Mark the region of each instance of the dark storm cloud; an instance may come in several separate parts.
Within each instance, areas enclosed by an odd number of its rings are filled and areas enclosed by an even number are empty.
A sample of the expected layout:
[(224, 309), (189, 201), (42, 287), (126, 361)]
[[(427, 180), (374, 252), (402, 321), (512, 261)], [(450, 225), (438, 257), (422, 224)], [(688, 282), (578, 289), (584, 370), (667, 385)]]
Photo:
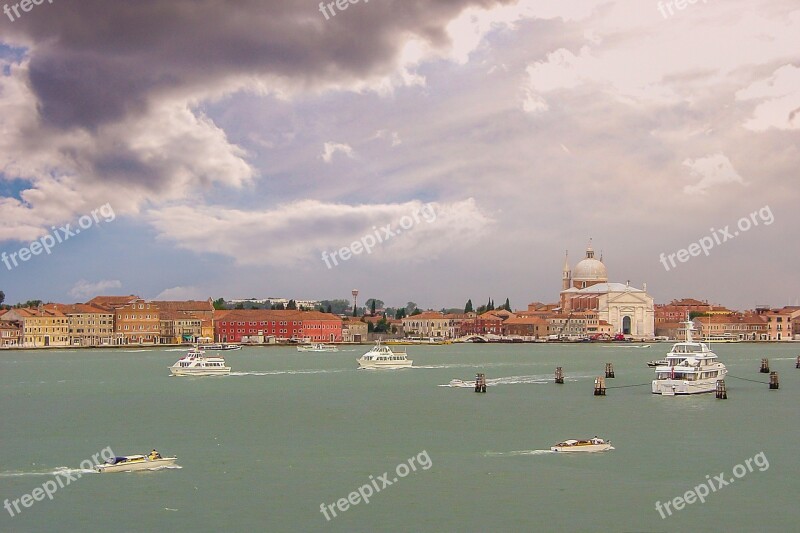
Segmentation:
[(329, 21), (319, 12), (319, 3), (312, 0), (245, 0), (237, 1), (157, 0), (129, 1), (84, 0), (41, 5), (7, 27), (13, 37), (34, 43), (30, 66), (31, 83), (38, 99), (42, 118), (55, 127), (83, 127), (91, 130), (145, 109), (149, 101), (160, 93), (180, 94), (182, 90), (196, 91), (214, 87), (234, 76), (276, 76), (298, 86), (312, 87), (329, 82), (348, 82), (390, 72), (393, 60), (406, 40), (412, 33), (436, 45), (446, 44), (445, 24), (469, 6), (488, 7), (513, 0), (376, 0), (351, 5)]

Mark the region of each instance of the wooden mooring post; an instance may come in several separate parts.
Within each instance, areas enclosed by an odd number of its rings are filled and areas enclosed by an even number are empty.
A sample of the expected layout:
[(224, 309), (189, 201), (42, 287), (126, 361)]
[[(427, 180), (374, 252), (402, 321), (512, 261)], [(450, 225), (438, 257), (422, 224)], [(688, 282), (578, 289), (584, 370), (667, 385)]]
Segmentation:
[(777, 372), (772, 372), (770, 373), (769, 388), (771, 390), (775, 390), (779, 389), (779, 377)]
[(605, 377), (608, 378), (615, 378), (615, 375), (612, 363), (606, 363), (605, 370)]
[(555, 383), (558, 384), (564, 384), (564, 375), (562, 367), (557, 367), (555, 373)]
[(761, 361), (760, 373), (770, 373), (769, 362), (767, 358), (762, 358)]
[(486, 379), (484, 373), (476, 373), (475, 390), (476, 393), (486, 393)]
[(796, 364), (796, 368), (799, 369), (800, 369), (800, 355), (798, 356), (797, 357)]
[(606, 396), (606, 386), (604, 377), (600, 376), (595, 379), (594, 396)]
[(717, 399), (727, 399), (726, 385), (724, 380), (717, 380), (716, 385), (716, 391), (715, 391)]

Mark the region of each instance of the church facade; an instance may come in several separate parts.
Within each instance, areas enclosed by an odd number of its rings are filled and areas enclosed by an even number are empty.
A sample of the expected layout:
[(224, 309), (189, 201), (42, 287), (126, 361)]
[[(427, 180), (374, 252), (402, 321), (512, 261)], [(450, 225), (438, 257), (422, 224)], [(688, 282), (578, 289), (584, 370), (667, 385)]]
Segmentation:
[(609, 283), (606, 268), (601, 258), (597, 259), (590, 244), (586, 251), (586, 257), (577, 264), (574, 270), (570, 268), (567, 256), (562, 273), (562, 289), (560, 295), (560, 312), (567, 315), (583, 311), (595, 311), (599, 320), (607, 322), (612, 325), (614, 332), (641, 337), (652, 337), (655, 333), (654, 299), (646, 293), (646, 283), (642, 289), (635, 288), (628, 283)]

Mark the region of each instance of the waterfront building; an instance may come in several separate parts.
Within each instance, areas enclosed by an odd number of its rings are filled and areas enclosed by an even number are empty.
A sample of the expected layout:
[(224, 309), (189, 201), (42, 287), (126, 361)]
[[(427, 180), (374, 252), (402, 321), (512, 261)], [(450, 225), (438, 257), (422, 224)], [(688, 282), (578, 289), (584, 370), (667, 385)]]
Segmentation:
[(402, 321), (405, 334), (409, 337), (434, 338), (442, 339), (451, 338), (455, 335), (452, 326), (452, 319), (447, 318), (442, 312), (429, 311), (419, 314), (403, 318)]
[(765, 319), (767, 324), (767, 333), (770, 341), (789, 341), (794, 340), (796, 336), (800, 337), (800, 327), (792, 327), (795, 326), (800, 326), (800, 307), (791, 306), (780, 309), (760, 309), (756, 311), (759, 315)]
[(9, 322), (4, 321), (0, 317), (0, 347), (15, 347), (21, 345), (22, 331), (21, 323), (8, 321)]
[(133, 299), (129, 303), (114, 308), (115, 344), (158, 344), (161, 332), (160, 311), (157, 305), (153, 302), (142, 299)]
[(342, 342), (353, 342), (358, 343), (367, 341), (368, 337), (368, 324), (359, 320), (359, 319), (352, 317), (346, 317), (342, 319)]
[(228, 310), (223, 312), (215, 312), (215, 337), (218, 342), (262, 342), (270, 337), (283, 340), (295, 339), (316, 342), (342, 342), (342, 319), (336, 315), (315, 311), (275, 310)]
[(12, 309), (0, 316), (0, 321), (17, 323), (21, 326), (20, 342), (22, 346), (30, 348), (56, 346), (70, 346), (68, 317), (59, 310), (52, 308), (48, 309), (43, 306), (35, 308), (20, 308)]
[[(161, 344), (166, 344), (199, 343), (203, 337), (203, 321), (198, 317), (177, 311), (162, 311), (159, 312), (160, 329), (159, 338)], [(213, 329), (210, 337), (205, 338), (210, 342), (213, 337)]]
[(504, 335), (509, 336), (530, 337), (538, 339), (545, 339), (549, 334), (549, 322), (545, 319), (537, 317), (531, 317), (515, 316), (504, 321), (503, 326)]
[[(725, 339), (749, 341), (761, 341), (770, 340), (767, 320), (763, 317), (758, 315), (748, 315), (734, 314), (732, 315), (717, 315), (697, 317), (692, 321), (704, 340), (713, 339), (720, 340)], [(684, 334), (682, 328), (674, 338), (683, 338)]]
[[(586, 257), (576, 265), (575, 270), (570, 269), (567, 257), (562, 273), (562, 290), (560, 294), (560, 314), (567, 316), (559, 318), (564, 322), (570, 315), (580, 311), (596, 311), (599, 320), (611, 325), (614, 332), (642, 337), (652, 337), (654, 333), (654, 299), (646, 293), (646, 283), (642, 290), (631, 286), (629, 282), (624, 284), (609, 282), (606, 268), (601, 258), (596, 258), (591, 244), (586, 251)], [(557, 322), (559, 328), (566, 323)], [(571, 327), (566, 324), (565, 329)]]
[(161, 343), (188, 342), (211, 342), (214, 338), (214, 313), (213, 300), (210, 298), (206, 300), (170, 301), (154, 301), (153, 303), (158, 306), (161, 322), (167, 322), (162, 324), (162, 329), (165, 328), (174, 334), (166, 336), (173, 339), (187, 339), (192, 338), (195, 340), (166, 340), (163, 334)]
[(69, 344), (73, 346), (100, 346), (113, 344), (114, 332), (114, 315), (112, 311), (87, 304), (49, 304), (44, 307), (56, 309), (67, 315), (69, 328)]

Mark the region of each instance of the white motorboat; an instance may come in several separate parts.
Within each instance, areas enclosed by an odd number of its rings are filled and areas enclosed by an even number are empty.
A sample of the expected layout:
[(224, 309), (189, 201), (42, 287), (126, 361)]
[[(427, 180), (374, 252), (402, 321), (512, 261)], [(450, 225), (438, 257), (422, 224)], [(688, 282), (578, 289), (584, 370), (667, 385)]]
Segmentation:
[(296, 351), (303, 352), (338, 352), (338, 346), (328, 344), (316, 343), (314, 344), (298, 346)]
[(384, 368), (388, 369), (397, 368), (407, 368), (412, 366), (413, 361), (407, 358), (405, 349), (395, 351), (388, 346), (382, 344), (380, 339), (372, 349), (357, 360), (359, 369), (379, 369)]
[(652, 381), (652, 393), (670, 396), (714, 392), (716, 388), (717, 381), (725, 378), (727, 371), (725, 365), (719, 362), (716, 354), (710, 350), (707, 344), (693, 341), (692, 333), (694, 329), (692, 321), (687, 318), (686, 325), (686, 341), (674, 344), (666, 357), (666, 364), (657, 366), (655, 370), (656, 379)]
[(615, 449), (610, 442), (595, 436), (594, 438), (585, 440), (577, 440), (571, 439), (557, 444), (551, 447), (551, 451), (558, 452), (595, 452), (611, 450)]
[(171, 466), (175, 465), (176, 457), (163, 457), (151, 454), (150, 456), (139, 455), (120, 456), (107, 460), (105, 464), (95, 466), (95, 468), (99, 473), (126, 472), (152, 470)]
[(169, 368), (173, 376), (198, 376), (229, 375), (232, 367), (226, 366), (224, 358), (220, 356), (206, 356), (204, 349), (199, 347), (191, 350), (182, 358)]
[(242, 350), (242, 345), (227, 344), (211, 344), (202, 346), (207, 350), (214, 351), (225, 351)]
[(650, 361), (647, 363), (648, 367), (654, 368), (660, 366), (664, 366), (668, 365), (668, 363), (666, 359), (661, 359), (663, 360), (658, 360)]

